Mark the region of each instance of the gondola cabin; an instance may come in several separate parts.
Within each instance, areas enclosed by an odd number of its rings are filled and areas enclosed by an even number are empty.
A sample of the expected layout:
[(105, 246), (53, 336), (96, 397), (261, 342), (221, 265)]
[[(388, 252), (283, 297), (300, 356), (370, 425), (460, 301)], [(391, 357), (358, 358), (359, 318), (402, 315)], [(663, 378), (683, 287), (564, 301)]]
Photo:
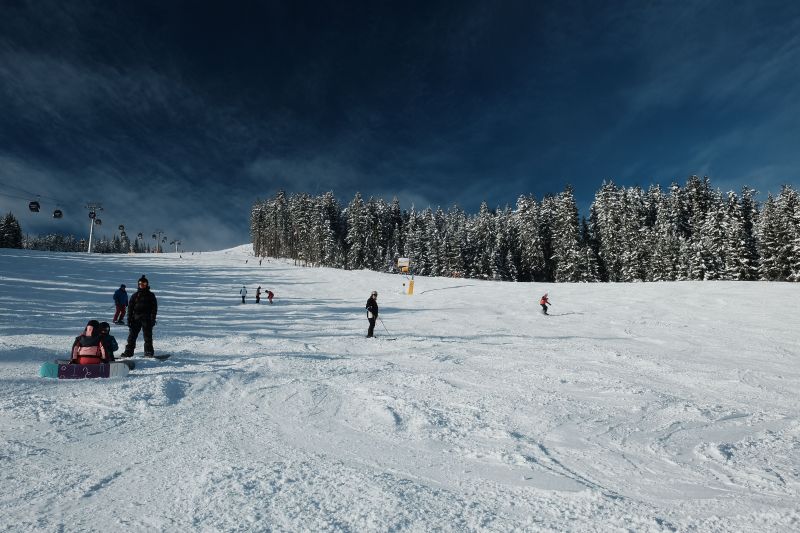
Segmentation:
[(53, 218), (58, 219), (62, 218), (63, 216), (63, 212), (59, 209), (57, 209), (53, 211)]
[(40, 210), (40, 203), (37, 201), (33, 201), (29, 202), (29, 210), (32, 212), (39, 212)]

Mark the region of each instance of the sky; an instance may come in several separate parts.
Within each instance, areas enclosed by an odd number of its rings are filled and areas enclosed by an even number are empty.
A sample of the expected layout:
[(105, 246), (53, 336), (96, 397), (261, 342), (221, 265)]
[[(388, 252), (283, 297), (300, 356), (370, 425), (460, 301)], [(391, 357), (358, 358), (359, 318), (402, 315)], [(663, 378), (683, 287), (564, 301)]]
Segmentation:
[[(180, 238), (185, 249), (215, 249), (247, 242), (250, 206), (280, 189), (317, 195), (331, 190), (345, 204), (357, 193), (391, 200), (396, 195), (405, 209), (457, 205), (475, 213), (483, 200), (493, 207), (513, 206), (519, 196), (557, 194), (570, 184), (584, 213), (604, 179), (624, 186), (683, 183), (690, 174), (705, 175), (722, 191), (753, 187), (763, 195), (800, 182), (800, 3), (749, 1), (648, 2), (534, 1), (371, 2), (25, 1), (3, 0), (0, 35), (0, 213), (14, 212), (26, 233), (64, 232), (86, 236), (89, 228), (86, 203), (103, 204), (101, 233), (111, 235), (121, 223), (131, 235), (162, 229), (170, 240)], [(27, 199), (39, 194), (42, 213), (27, 212)], [(59, 221), (49, 215), (57, 207), (65, 213)]]

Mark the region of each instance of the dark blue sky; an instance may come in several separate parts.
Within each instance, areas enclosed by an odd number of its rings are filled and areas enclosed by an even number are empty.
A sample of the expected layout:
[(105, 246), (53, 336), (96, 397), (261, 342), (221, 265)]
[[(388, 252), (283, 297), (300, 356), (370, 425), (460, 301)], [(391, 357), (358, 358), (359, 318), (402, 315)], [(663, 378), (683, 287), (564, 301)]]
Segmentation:
[[(571, 183), (584, 211), (604, 179), (627, 185), (684, 183), (689, 174), (707, 175), (724, 191), (750, 185), (764, 194), (800, 181), (800, 3), (759, 1), (647, 2), (552, 1), (293, 2), (3, 1), (0, 24), (0, 194), (0, 213), (13, 210), (29, 233), (61, 229), (83, 235), (88, 229), (85, 202), (102, 202), (105, 234), (124, 223), (131, 234), (162, 228), (189, 248), (208, 249), (246, 242), (249, 206), (279, 189), (316, 194), (331, 190), (345, 203), (359, 190), (364, 196), (398, 197), (405, 208), (458, 204), (473, 213), (484, 199), (491, 206), (513, 205), (520, 194), (555, 194)], [(40, 195), (46, 212), (57, 200), (66, 217), (56, 226), (46, 213), (30, 214), (9, 184)]]

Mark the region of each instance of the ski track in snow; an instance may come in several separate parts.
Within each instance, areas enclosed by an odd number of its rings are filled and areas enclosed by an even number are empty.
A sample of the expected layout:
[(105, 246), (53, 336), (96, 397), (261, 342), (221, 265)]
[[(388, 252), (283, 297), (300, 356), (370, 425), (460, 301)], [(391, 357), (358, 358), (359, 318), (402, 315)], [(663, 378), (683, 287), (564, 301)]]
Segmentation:
[[(523, 284), (417, 277), (415, 296), (402, 295), (404, 277), (372, 272), (297, 267), (279, 260), (254, 261), (247, 246), (216, 253), (115, 256), (0, 250), (0, 506), (0, 530), (15, 531), (388, 531), (800, 531), (800, 320), (797, 313), (800, 285), (780, 283)], [(139, 360), (127, 379), (59, 381), (37, 378), (40, 362), (63, 357), (88, 318), (111, 321), (113, 292), (122, 282), (131, 287), (144, 272), (160, 301), (155, 350), (174, 354), (168, 361)], [(364, 303), (373, 288), (380, 293), (381, 316), (374, 339), (366, 339)], [(256, 285), (275, 291), (275, 304), (252, 304)], [(539, 314), (538, 297), (548, 291), (553, 301), (550, 317)], [(238, 303), (241, 283), (252, 289), (248, 306)], [(123, 348), (127, 331), (117, 325), (112, 330)]]

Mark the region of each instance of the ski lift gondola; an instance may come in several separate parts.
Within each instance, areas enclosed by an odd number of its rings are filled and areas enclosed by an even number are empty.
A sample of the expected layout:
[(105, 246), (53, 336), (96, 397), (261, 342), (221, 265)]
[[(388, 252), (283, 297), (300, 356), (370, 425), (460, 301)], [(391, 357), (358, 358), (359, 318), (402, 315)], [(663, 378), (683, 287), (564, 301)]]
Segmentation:
[(96, 225), (101, 225), (102, 223), (101, 219), (97, 218), (95, 218), (94, 223)]
[(119, 231), (124, 232), (125, 228), (124, 225), (120, 224), (118, 227)]
[(37, 201), (33, 201), (29, 202), (29, 210), (32, 212), (39, 212), (40, 210), (40, 203)]
[(95, 219), (96, 217), (96, 212), (94, 211), (90, 211), (88, 214), (89, 218), (91, 219)]
[(53, 218), (59, 219), (63, 217), (63, 212), (59, 209), (55, 209), (53, 212)]

